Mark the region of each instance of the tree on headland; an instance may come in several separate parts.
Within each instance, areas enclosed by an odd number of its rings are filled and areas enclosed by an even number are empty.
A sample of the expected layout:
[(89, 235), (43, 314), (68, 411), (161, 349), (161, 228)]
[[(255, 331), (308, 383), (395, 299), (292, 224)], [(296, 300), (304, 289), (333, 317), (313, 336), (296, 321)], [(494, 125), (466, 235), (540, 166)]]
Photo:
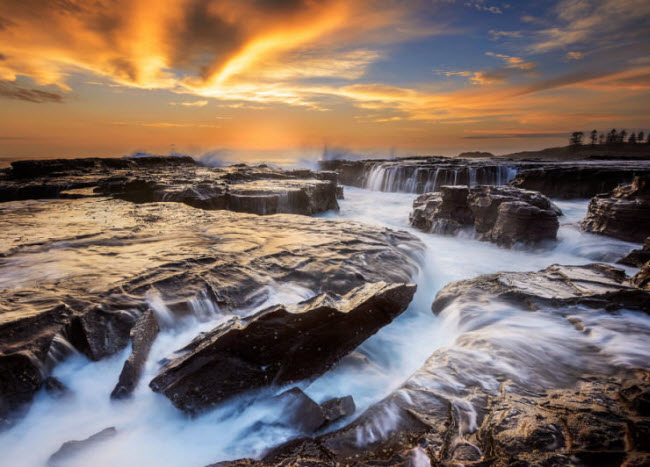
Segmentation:
[(644, 142), (645, 135), (643, 131), (639, 131), (637, 135), (637, 142), (642, 143)]
[(627, 135), (627, 131), (624, 129), (622, 130), (621, 130), (619, 134), (619, 138), (618, 143), (622, 144), (623, 143), (625, 142), (625, 139)]
[(596, 145), (598, 137), (598, 133), (595, 129), (591, 131), (590, 135), (591, 145)]
[(616, 144), (618, 141), (618, 133), (616, 129), (612, 129), (608, 134), (606, 140), (606, 144), (610, 145), (612, 144)]
[(605, 144), (605, 135), (602, 133), (600, 133), (599, 138), (599, 144)]
[(637, 137), (635, 133), (633, 131), (628, 138), (628, 143), (632, 144), (636, 144), (637, 140)]
[(581, 131), (576, 131), (571, 134), (570, 139), (569, 141), (571, 146), (577, 146), (582, 144), (583, 136), (584, 138), (584, 133)]

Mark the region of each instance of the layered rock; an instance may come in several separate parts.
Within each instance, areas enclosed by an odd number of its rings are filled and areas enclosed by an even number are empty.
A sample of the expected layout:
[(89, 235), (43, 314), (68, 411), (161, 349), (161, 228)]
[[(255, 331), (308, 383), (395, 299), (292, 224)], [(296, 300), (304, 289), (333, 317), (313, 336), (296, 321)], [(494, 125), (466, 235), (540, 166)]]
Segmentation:
[(650, 176), (644, 177), (635, 177), (631, 184), (619, 186), (609, 193), (596, 196), (590, 202), (587, 214), (581, 225), (585, 231), (614, 237), (631, 242), (643, 242), (650, 231)]
[[(645, 465), (650, 459), (650, 447), (647, 442), (650, 419), (650, 373), (646, 356), (631, 351), (626, 358), (608, 356), (590, 336), (590, 320), (602, 321), (604, 312), (612, 323), (610, 329), (628, 329), (629, 323), (617, 310), (642, 309), (648, 312), (650, 293), (632, 287), (622, 270), (603, 265), (590, 265), (579, 267), (553, 266), (537, 273), (497, 273), (453, 283), (442, 289), (433, 305), (435, 312), (466, 330), (453, 345), (439, 349), (395, 392), (370, 408), (357, 420), (340, 430), (313, 438), (297, 439), (272, 450), (259, 460), (247, 459), (216, 464), (220, 466), (346, 465), (583, 465)], [(524, 326), (517, 314), (526, 314), (532, 318), (533, 327)], [(639, 332), (650, 338), (650, 328), (639, 328)], [(639, 335), (635, 345), (643, 341)]]
[(642, 248), (633, 250), (620, 260), (619, 259), (619, 263), (629, 266), (636, 267), (642, 267), (646, 262), (650, 261), (650, 235), (645, 240)]
[(106, 198), (86, 198), (73, 200), (27, 201), (0, 204), (0, 228), (4, 236), (0, 248), (0, 357), (0, 420), (5, 420), (8, 414), (31, 400), (54, 365), (72, 351), (79, 351), (96, 360), (112, 354), (128, 345), (131, 330), (152, 300), (167, 307), (171, 326), (176, 315), (192, 313), (206, 319), (237, 309), (243, 313), (258, 306), (269, 297), (270, 286), (296, 287), (303, 295), (305, 290), (345, 293), (367, 281), (408, 282), (417, 270), (416, 259), (424, 246), (414, 237), (405, 233), (370, 227), (354, 222), (342, 222), (291, 215), (261, 216), (223, 211), (205, 211), (174, 203), (137, 204)]
[(35, 161), (20, 161), (12, 163), (12, 169), (0, 179), (0, 201), (53, 198), (77, 198), (98, 193), (138, 203), (168, 201), (184, 203), (197, 208), (214, 210), (223, 209), (260, 214), (292, 213), (309, 215), (337, 208), (337, 174), (332, 172), (314, 172), (307, 170), (288, 170), (274, 169), (264, 165), (253, 167), (242, 165), (219, 168), (203, 167), (190, 157), (143, 157), (116, 159), (70, 159)]
[(638, 273), (634, 276), (633, 281), (634, 285), (640, 288), (650, 291), (650, 260), (641, 267)]
[(112, 392), (111, 397), (115, 399), (121, 399), (130, 396), (134, 390), (139, 380), (152, 345), (159, 331), (159, 326), (156, 318), (152, 310), (148, 310), (142, 314), (130, 332), (130, 338), (132, 345), (132, 353), (125, 362), (119, 377), (119, 381)]
[(326, 293), (292, 306), (274, 306), (244, 319), (234, 319), (201, 336), (181, 351), (185, 353), (167, 363), (149, 385), (153, 390), (164, 394), (180, 409), (193, 413), (203, 410), (243, 392), (270, 385), (282, 385), (313, 378), (324, 373), (343, 357), (405, 310), (413, 297), (416, 288), (414, 284), (388, 284), (381, 282), (361, 286), (340, 297)]
[(356, 409), (352, 396), (330, 399), (318, 404), (298, 388), (293, 388), (273, 398), (273, 402), (282, 404), (284, 407), (283, 414), (284, 422), (292, 427), (296, 427), (301, 431), (307, 433), (313, 433), (342, 418), (351, 415)]
[(601, 193), (605, 193), (610, 191), (620, 184), (631, 182), (635, 176), (643, 175), (650, 176), (650, 166), (642, 163), (630, 164), (621, 162), (614, 164), (546, 164), (542, 167), (522, 168), (510, 183), (514, 187), (530, 190), (538, 191), (549, 197), (566, 199), (577, 198), (589, 198)]
[(420, 196), (413, 202), (414, 209), (410, 216), (411, 225), (423, 231), (444, 234), (455, 234), (465, 227), (473, 227), (479, 239), (510, 247), (516, 243), (532, 244), (555, 239), (559, 225), (557, 217), (562, 212), (544, 196), (538, 193), (509, 187), (479, 186), (469, 188), (460, 186), (444, 186), (439, 193), (427, 193)]

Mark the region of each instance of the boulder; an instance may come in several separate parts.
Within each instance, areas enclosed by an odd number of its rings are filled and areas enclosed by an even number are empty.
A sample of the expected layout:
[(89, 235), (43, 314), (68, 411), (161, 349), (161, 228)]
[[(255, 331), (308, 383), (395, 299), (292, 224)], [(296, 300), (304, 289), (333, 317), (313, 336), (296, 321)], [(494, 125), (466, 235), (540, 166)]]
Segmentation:
[(151, 382), (151, 388), (166, 395), (176, 407), (187, 412), (195, 413), (208, 408), (228, 398), (246, 391), (270, 385), (282, 385), (313, 378), (324, 373), (343, 357), (405, 310), (413, 297), (416, 288), (414, 284), (388, 284), (380, 282), (361, 286), (342, 296), (325, 293), (293, 306), (277, 306), (265, 309), (248, 318), (232, 320), (199, 337), (183, 350), (184, 354), (168, 362)]
[(90, 449), (98, 444), (99, 444), (112, 438), (117, 435), (117, 430), (113, 427), (109, 427), (83, 440), (74, 440), (63, 443), (59, 450), (50, 456), (47, 465), (50, 466), (54, 466), (65, 465), (70, 459), (86, 450)]
[(275, 397), (274, 401), (284, 405), (283, 414), (286, 420), (284, 421), (290, 426), (297, 427), (303, 432), (308, 434), (319, 430), (336, 421), (353, 413), (356, 409), (352, 396), (348, 396), (341, 398), (334, 398), (326, 401), (319, 405), (298, 388), (293, 388)]
[(138, 320), (130, 332), (130, 336), (132, 345), (132, 353), (125, 362), (117, 384), (111, 394), (111, 398), (116, 399), (121, 399), (130, 396), (134, 390), (139, 380), (150, 350), (159, 331), (159, 326), (153, 310), (147, 310)]
[(613, 237), (632, 242), (643, 242), (650, 231), (650, 176), (636, 177), (630, 185), (620, 185), (610, 193), (598, 195), (591, 200), (586, 217), (581, 223), (582, 229), (589, 232)]
[(620, 260), (619, 259), (619, 263), (625, 265), (635, 267), (642, 267), (646, 262), (650, 261), (650, 235), (645, 240), (642, 248), (633, 250)]
[(442, 234), (455, 234), (462, 229), (473, 226), (479, 239), (493, 242), (503, 246), (510, 247), (517, 243), (533, 244), (555, 239), (559, 225), (557, 218), (562, 212), (544, 196), (538, 193), (505, 186), (476, 186), (471, 188), (459, 186), (442, 186), (440, 193), (426, 193), (415, 199), (413, 211), (410, 216), (411, 225), (424, 231)]

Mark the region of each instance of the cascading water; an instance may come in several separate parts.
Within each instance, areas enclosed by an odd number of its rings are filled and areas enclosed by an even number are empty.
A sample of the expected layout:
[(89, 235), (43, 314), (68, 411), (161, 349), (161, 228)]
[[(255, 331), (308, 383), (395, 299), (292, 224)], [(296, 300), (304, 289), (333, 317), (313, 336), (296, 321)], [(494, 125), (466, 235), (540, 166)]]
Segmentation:
[[(556, 368), (569, 373), (575, 367), (594, 368), (604, 366), (648, 366), (647, 338), (650, 333), (650, 316), (624, 311), (615, 320), (606, 314), (575, 308), (565, 312), (580, 315), (592, 332), (580, 335), (564, 318), (550, 313), (522, 313), (501, 304), (484, 302), (449, 308), (439, 317), (431, 312), (431, 303), (438, 290), (451, 281), (504, 270), (534, 271), (555, 264), (581, 264), (597, 261), (615, 261), (636, 245), (582, 232), (576, 224), (585, 214), (587, 201), (563, 201), (557, 203), (564, 212), (555, 248), (535, 250), (509, 250), (468, 238), (420, 233), (407, 226), (414, 195), (402, 193), (381, 193), (346, 186), (345, 200), (340, 200), (341, 212), (323, 215), (410, 231), (424, 242), (427, 248), (417, 278), (418, 290), (408, 310), (315, 381), (299, 384), (315, 401), (350, 394), (355, 398), (357, 412), (329, 429), (340, 427), (395, 390), (436, 351), (453, 356), (464, 370), (463, 375), (478, 379), (488, 392), (499, 386), (494, 374), (499, 373), (534, 388), (555, 384)], [(180, 321), (174, 320), (162, 299), (152, 290), (148, 302), (164, 325), (155, 341), (141, 381), (131, 400), (114, 402), (108, 398), (130, 349), (96, 363), (75, 352), (54, 369), (54, 375), (70, 388), (70, 396), (57, 400), (44, 392), (38, 394), (28, 414), (12, 428), (0, 434), (0, 448), (4, 460), (19, 459), (22, 466), (42, 466), (64, 441), (83, 438), (114, 425), (119, 434), (67, 463), (71, 466), (153, 465), (162, 466), (202, 466), (223, 460), (260, 455), (271, 447), (302, 434), (280, 422), (283, 408), (268, 404), (269, 391), (260, 391), (228, 402), (196, 418), (189, 418), (175, 409), (164, 396), (152, 392), (147, 385), (159, 369), (161, 362), (198, 335), (229, 319), (207, 294), (198, 296), (188, 304), (193, 313)], [(254, 308), (235, 311), (244, 316), (267, 305), (297, 302), (313, 296), (315, 292), (293, 284), (267, 283)], [(382, 420), (359, 432), (359, 442), (366, 442), (390, 431), (392, 423), (389, 409)], [(427, 370), (434, 380), (453, 387), (459, 376), (445, 370), (442, 359)], [(393, 186), (399, 178), (395, 171), (389, 177), (378, 167), (374, 173), (377, 186)], [(429, 170), (423, 186), (445, 183), (449, 172)], [(463, 399), (454, 402), (470, 422), (473, 406)], [(482, 183), (481, 172), (476, 172), (477, 183)], [(499, 172), (505, 179), (512, 174)], [(5, 276), (14, 270), (5, 268)]]
[(444, 185), (465, 185), (474, 186), (479, 184), (494, 185), (504, 185), (510, 182), (517, 174), (517, 168), (503, 165), (483, 165), (456, 167), (444, 165), (438, 166), (422, 166), (388, 162), (380, 162), (372, 165), (365, 179), (364, 188), (375, 191), (414, 193), (421, 194), (421, 193), (437, 191)]

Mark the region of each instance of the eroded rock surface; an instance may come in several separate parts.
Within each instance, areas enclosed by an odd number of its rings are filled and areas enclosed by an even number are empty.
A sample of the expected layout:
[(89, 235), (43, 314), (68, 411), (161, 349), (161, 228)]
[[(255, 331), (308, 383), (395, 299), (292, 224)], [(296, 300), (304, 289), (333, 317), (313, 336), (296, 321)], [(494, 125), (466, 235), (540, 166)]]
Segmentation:
[(634, 276), (633, 281), (634, 285), (638, 287), (646, 290), (650, 290), (650, 260), (641, 267), (638, 273)]
[(645, 175), (650, 177), (650, 166), (642, 163), (632, 164), (616, 163), (607, 165), (597, 164), (547, 164), (541, 167), (523, 168), (510, 183), (514, 187), (541, 192), (548, 197), (565, 199), (578, 198), (588, 198), (610, 191), (622, 183), (630, 183), (635, 176)]
[(47, 464), (49, 466), (61, 466), (66, 464), (70, 459), (84, 451), (112, 438), (117, 435), (117, 430), (113, 427), (109, 427), (83, 440), (75, 440), (64, 443), (59, 450), (50, 457)]
[[(452, 283), (442, 289), (433, 306), (442, 319), (441, 326), (454, 324), (464, 330), (453, 345), (440, 348), (395, 392), (370, 408), (350, 425), (329, 434), (291, 441), (267, 453), (261, 460), (246, 459), (218, 464), (222, 466), (337, 465), (606, 465), (643, 465), (650, 459), (647, 435), (650, 422), (650, 377), (646, 353), (631, 349), (650, 337), (650, 327), (641, 325), (627, 310), (648, 310), (650, 294), (632, 286), (622, 270), (603, 265), (553, 266), (541, 272), (492, 274)], [(589, 328), (596, 322), (609, 335), (617, 329), (633, 332), (634, 339), (627, 339), (629, 350), (622, 348), (615, 356)]]
[(274, 306), (244, 319), (234, 319), (201, 336), (181, 351), (185, 353), (167, 363), (149, 385), (153, 390), (165, 394), (178, 408), (191, 413), (203, 410), (237, 394), (269, 385), (282, 385), (313, 378), (324, 373), (343, 357), (405, 310), (413, 297), (416, 288), (414, 284), (388, 284), (381, 282), (361, 286), (340, 297), (326, 293), (292, 306)]
[(586, 217), (581, 224), (583, 230), (590, 232), (614, 237), (633, 242), (643, 242), (650, 231), (650, 176), (636, 177), (631, 184), (618, 186), (611, 193), (598, 195), (591, 200)]
[(618, 263), (634, 267), (642, 267), (646, 262), (650, 261), (650, 235), (645, 240), (642, 248), (633, 250), (620, 260)]
[(464, 186), (443, 186), (439, 193), (426, 193), (418, 197), (414, 202), (414, 209), (410, 216), (411, 225), (423, 231), (444, 234), (456, 234), (463, 228), (474, 228), (478, 238), (509, 247), (517, 243), (532, 244), (555, 239), (559, 225), (557, 217), (562, 213), (549, 199), (539, 193), (505, 186), (477, 186), (469, 188)]
[(122, 370), (120, 374), (118, 383), (112, 392), (111, 397), (115, 399), (121, 399), (131, 395), (140, 379), (141, 374), (154, 341), (159, 331), (159, 325), (153, 311), (149, 310), (142, 314), (130, 332), (130, 338), (132, 345), (132, 353), (125, 362)]
[(344, 417), (351, 415), (356, 409), (352, 396), (329, 399), (320, 404), (313, 400), (298, 388), (293, 388), (273, 398), (274, 403), (279, 403), (284, 405), (283, 418), (285, 423), (292, 427), (297, 427), (301, 431), (308, 434), (324, 428), (328, 425)]
[(39, 389), (53, 366), (75, 348), (92, 359), (99, 359), (118, 351), (128, 344), (130, 331), (152, 300), (165, 304), (170, 312), (162, 318), (173, 320), (179, 314), (193, 313), (205, 318), (212, 312), (228, 313), (232, 310), (250, 310), (264, 302), (273, 288), (285, 286), (303, 291), (345, 293), (366, 282), (409, 282), (417, 270), (416, 261), (424, 245), (407, 233), (365, 226), (354, 222), (341, 222), (294, 215), (261, 216), (223, 211), (205, 211), (174, 203), (137, 204), (106, 198), (85, 198), (72, 200), (47, 200), (0, 203), (0, 228), (4, 236), (0, 248), (0, 387), (0, 419), (30, 400)]
[(143, 157), (116, 159), (70, 159), (14, 162), (10, 171), (0, 178), (0, 201), (53, 198), (75, 198), (92, 195), (92, 192), (138, 203), (167, 201), (183, 203), (197, 208), (213, 210), (225, 209), (233, 211), (260, 214), (292, 213), (309, 215), (337, 208), (337, 174), (332, 172), (313, 172), (309, 170), (281, 170), (262, 165), (253, 167), (241, 165), (219, 168), (204, 167), (189, 157)]

